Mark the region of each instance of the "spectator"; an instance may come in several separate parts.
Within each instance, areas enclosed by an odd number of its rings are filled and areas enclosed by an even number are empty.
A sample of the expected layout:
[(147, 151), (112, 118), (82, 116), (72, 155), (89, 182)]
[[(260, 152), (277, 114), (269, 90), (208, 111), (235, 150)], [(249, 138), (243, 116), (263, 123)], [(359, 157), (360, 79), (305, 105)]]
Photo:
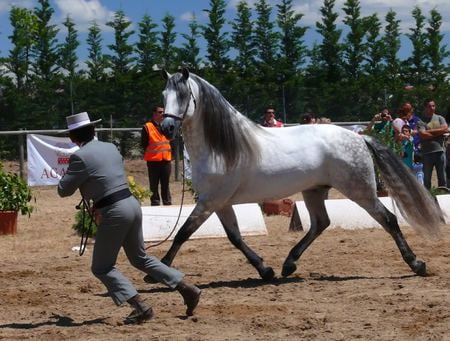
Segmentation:
[(275, 116), (275, 109), (272, 107), (268, 107), (264, 115), (264, 119), (262, 123), (263, 126), (266, 127), (282, 127), (285, 125), (281, 121), (276, 119)]
[(392, 131), (392, 118), (390, 113), (388, 109), (387, 108), (383, 108), (383, 110), (379, 113), (374, 115), (372, 119), (369, 123), (366, 129), (366, 131), (371, 131), (372, 129), (377, 133), (383, 133), (387, 131)]
[(413, 143), (413, 139), (411, 135), (411, 129), (409, 125), (408, 124), (404, 124), (398, 137), (402, 147), (401, 156), (402, 156), (402, 160), (406, 166), (412, 170), (413, 169), (414, 151)]
[[(387, 108), (383, 108), (381, 112), (374, 115), (372, 119), (367, 126), (364, 133), (374, 136), (382, 143), (386, 145), (390, 148), (394, 150), (394, 145), (396, 144), (394, 140), (394, 131), (392, 125), (392, 118)], [(377, 192), (379, 196), (387, 196), (387, 190), (377, 168), (375, 168), (375, 175), (376, 179)]]
[(420, 137), (417, 130), (417, 124), (420, 120), (414, 112), (414, 109), (410, 102), (405, 102), (403, 106), (404, 110), (408, 111), (408, 115), (407, 117), (408, 123), (411, 128), (411, 135), (413, 138), (414, 151), (415, 155), (419, 155), (420, 153)]
[(149, 275), (157, 281), (179, 291), (184, 299), (187, 306), (186, 315), (192, 315), (200, 297), (200, 289), (184, 281), (182, 273), (175, 269), (167, 266), (155, 257), (149, 256), (145, 251), (142, 229), (142, 211), (139, 203), (129, 190), (128, 184), (123, 165), (123, 159), (115, 145), (99, 141), (94, 139), (95, 131), (94, 124), (100, 121), (90, 121), (88, 113), (84, 112), (67, 117), (70, 139), (80, 147), (70, 158), (68, 169), (58, 185), (58, 194), (62, 197), (70, 196), (78, 189), (85, 200), (94, 202), (93, 208), (98, 226), (93, 252), (91, 269), (93, 274), (103, 283), (115, 304), (119, 306), (126, 302), (134, 309), (124, 322), (128, 324), (142, 323), (153, 318), (153, 311), (150, 305), (143, 300), (129, 280), (115, 266), (119, 250), (123, 247), (126, 255), (133, 266)]
[(326, 117), (320, 117), (317, 121), (318, 124), (331, 124), (331, 119)]
[[(409, 126), (408, 118), (412, 109), (412, 107), (410, 103), (406, 103), (401, 106), (401, 107), (398, 112), (397, 117), (392, 121), (392, 125), (394, 129), (394, 136), (397, 141), (401, 141), (405, 139), (405, 138), (402, 134), (402, 130), (405, 124)], [(409, 139), (410, 135), (408, 138)]]
[(300, 124), (315, 124), (316, 122), (316, 120), (313, 114), (311, 113), (306, 113), (300, 116)]
[(421, 147), (423, 167), (424, 177), (424, 184), (427, 189), (431, 189), (431, 180), (433, 168), (437, 169), (436, 170), (438, 181), (438, 187), (447, 187), (446, 170), (446, 158), (444, 145), (445, 141), (445, 136), (448, 132), (448, 126), (444, 117), (436, 113), (436, 105), (434, 99), (427, 99), (425, 102), (424, 115), (417, 125), (419, 134), (421, 139)]
[[(156, 106), (153, 110), (152, 115), (152, 119), (143, 126), (141, 134), (141, 145), (144, 150), (144, 160), (146, 160), (147, 165), (149, 182), (151, 194), (150, 200), (151, 202), (151, 206), (156, 206), (160, 205), (160, 201), (162, 197), (163, 205), (171, 205), (172, 203), (169, 185), (171, 170), (171, 160), (172, 158), (170, 142), (160, 131), (159, 126), (163, 118), (164, 110), (163, 106)], [(161, 198), (159, 193), (159, 184), (161, 186)]]

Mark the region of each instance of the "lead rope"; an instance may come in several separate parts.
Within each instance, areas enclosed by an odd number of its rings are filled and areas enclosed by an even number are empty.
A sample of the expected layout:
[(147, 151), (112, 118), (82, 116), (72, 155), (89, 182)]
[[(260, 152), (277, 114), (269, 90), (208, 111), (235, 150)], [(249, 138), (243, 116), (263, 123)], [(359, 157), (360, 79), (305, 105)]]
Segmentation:
[[(87, 245), (88, 238), (92, 232), (92, 227), (94, 223), (95, 225), (95, 220), (92, 214), (91, 209), (89, 202), (82, 198), (80, 202), (76, 207), (76, 209), (81, 209), (82, 218), (81, 219), (82, 228), (81, 231), (81, 237), (79, 250), (79, 254), (81, 257), (84, 253)], [(88, 213), (88, 215), (90, 219), (89, 225), (87, 229), (84, 229), (85, 224), (86, 220), (86, 210)]]
[(183, 205), (184, 203), (185, 183), (185, 169), (184, 160), (183, 158), (183, 163), (182, 182), (182, 194), (180, 206), (178, 214), (177, 219), (171, 231), (167, 237), (163, 240), (159, 242), (152, 244), (151, 244), (145, 248), (146, 250), (152, 247), (155, 247), (160, 245), (166, 242), (172, 235), (176, 229), (177, 226), (180, 219), (181, 214)]

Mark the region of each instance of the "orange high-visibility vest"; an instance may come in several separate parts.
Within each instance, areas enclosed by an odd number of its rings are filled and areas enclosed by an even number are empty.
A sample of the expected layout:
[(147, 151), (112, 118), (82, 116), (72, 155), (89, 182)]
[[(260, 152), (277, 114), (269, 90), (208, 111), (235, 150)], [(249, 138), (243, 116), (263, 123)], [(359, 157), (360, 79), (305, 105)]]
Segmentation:
[(149, 161), (170, 161), (172, 157), (171, 153), (171, 149), (170, 142), (157, 128), (151, 121), (145, 124), (148, 136), (148, 144), (144, 153), (144, 160)]

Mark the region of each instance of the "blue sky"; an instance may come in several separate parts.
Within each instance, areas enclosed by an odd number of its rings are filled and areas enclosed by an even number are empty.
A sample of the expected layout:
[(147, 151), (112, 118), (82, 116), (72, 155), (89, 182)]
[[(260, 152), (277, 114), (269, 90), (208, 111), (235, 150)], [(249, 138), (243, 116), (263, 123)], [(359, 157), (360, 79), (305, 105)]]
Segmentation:
[[(111, 29), (103, 24), (112, 19), (115, 11), (121, 9), (133, 23), (133, 29), (137, 30), (137, 24), (144, 14), (148, 14), (159, 25), (162, 17), (168, 13), (175, 17), (175, 31), (179, 33), (187, 32), (187, 27), (193, 12), (199, 23), (207, 23), (207, 17), (203, 10), (209, 8), (209, 0), (76, 0), (51, 0), (50, 3), (55, 10), (54, 23), (59, 26), (68, 14), (76, 24), (82, 46), (79, 50), (79, 56), (82, 60), (87, 54), (85, 43), (87, 29), (92, 21), (96, 21), (103, 29), (104, 45), (111, 43), (113, 38)], [(390, 8), (397, 12), (397, 18), (401, 20), (402, 26), (402, 33), (407, 33), (409, 28), (413, 27), (414, 23), (411, 15), (412, 7), (419, 6), (422, 10), (424, 15), (428, 18), (430, 9), (435, 8), (443, 15), (443, 23), (442, 30), (446, 34), (445, 43), (450, 47), (450, 0), (361, 0), (362, 14), (366, 15), (377, 13), (382, 21), (386, 13)], [(295, 10), (305, 15), (300, 24), (311, 27), (307, 32), (305, 38), (310, 47), (319, 37), (315, 32), (315, 22), (320, 20), (320, 8), (323, 4), (323, 0), (293, 0)], [(1, 56), (5, 56), (10, 46), (8, 36), (11, 31), (8, 14), (12, 5), (23, 7), (32, 8), (37, 5), (37, 0), (0, 0), (0, 50)], [(238, 0), (227, 1), (227, 10), (226, 15), (231, 21), (235, 16), (235, 10)], [(404, 38), (402, 44), (401, 58), (409, 54), (410, 48), (408, 39)], [(342, 6), (345, 0), (337, 0), (335, 8), (340, 15), (340, 21), (343, 16)], [(270, 4), (274, 6), (274, 12), (276, 12), (275, 6), (279, 1), (269, 0)], [(61, 33), (58, 38), (62, 41), (65, 37)], [(247, 1), (251, 6), (255, 1)], [(199, 41), (200, 46), (204, 46), (204, 42)], [(104, 52), (108, 52), (106, 46)]]

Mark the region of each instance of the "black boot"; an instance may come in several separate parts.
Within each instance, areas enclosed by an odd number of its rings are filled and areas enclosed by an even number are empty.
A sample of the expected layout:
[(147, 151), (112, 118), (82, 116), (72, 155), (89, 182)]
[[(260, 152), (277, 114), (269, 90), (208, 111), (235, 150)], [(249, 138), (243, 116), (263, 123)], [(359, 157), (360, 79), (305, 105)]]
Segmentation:
[(139, 294), (135, 296), (128, 300), (127, 301), (134, 309), (129, 316), (125, 318), (124, 323), (127, 324), (140, 324), (153, 318), (154, 316), (152, 308), (146, 303), (142, 299)]
[(187, 306), (186, 313), (187, 316), (192, 316), (199, 302), (201, 291), (199, 288), (194, 285), (188, 284), (183, 280), (177, 284), (176, 290), (178, 290), (182, 296), (184, 300), (185, 305)]

